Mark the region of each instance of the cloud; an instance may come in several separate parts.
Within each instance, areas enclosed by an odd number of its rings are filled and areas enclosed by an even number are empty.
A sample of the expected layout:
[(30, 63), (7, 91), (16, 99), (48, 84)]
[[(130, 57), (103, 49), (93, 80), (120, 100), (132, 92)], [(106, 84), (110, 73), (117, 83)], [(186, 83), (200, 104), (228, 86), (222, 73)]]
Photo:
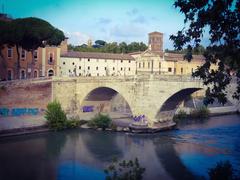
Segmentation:
[(97, 23), (102, 24), (104, 25), (109, 24), (113, 21), (112, 20), (108, 18), (98, 18), (97, 21)]
[(132, 16), (137, 15), (139, 12), (140, 11), (136, 8), (134, 8), (129, 11), (127, 11), (127, 15)]
[(147, 18), (141, 15), (138, 16), (131, 21), (131, 22), (136, 23), (144, 24), (148, 24), (148, 20), (146, 19)]
[(145, 36), (146, 32), (145, 28), (142, 26), (131, 24), (122, 24), (120, 25), (115, 25), (115, 26), (111, 28), (110, 33), (111, 36), (118, 38), (123, 38), (136, 37), (140, 37)]
[(87, 34), (80, 32), (65, 32), (65, 35), (69, 38), (68, 41), (69, 44), (78, 45), (84, 44), (85, 42), (85, 45), (90, 38), (91, 40), (91, 37)]

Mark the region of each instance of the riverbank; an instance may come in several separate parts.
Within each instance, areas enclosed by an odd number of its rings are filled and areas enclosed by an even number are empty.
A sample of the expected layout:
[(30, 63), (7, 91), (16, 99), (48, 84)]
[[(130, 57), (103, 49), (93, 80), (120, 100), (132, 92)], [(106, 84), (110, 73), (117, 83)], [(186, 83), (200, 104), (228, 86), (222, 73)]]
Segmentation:
[[(47, 126), (44, 116), (21, 116), (17, 117), (0, 117), (0, 138), (3, 137), (15, 136), (31, 134), (40, 133), (51, 131)], [(175, 128), (176, 124), (166, 124), (160, 123), (156, 124), (153, 128), (147, 128), (143, 129), (135, 128), (129, 128), (129, 126), (132, 122), (132, 120), (128, 119), (124, 118), (126, 119), (114, 119), (114, 123), (117, 127), (114, 129), (106, 129), (106, 131), (118, 132), (122, 132), (127, 133), (125, 132), (134, 133), (154, 133), (162, 131), (170, 130)], [(211, 116), (219, 116), (219, 117), (231, 114), (234, 114), (232, 113), (226, 113), (218, 114), (214, 113), (216, 114), (211, 114)], [(85, 124), (80, 126), (79, 127), (79, 128), (84, 129), (92, 129)], [(97, 131), (102, 131), (104, 130), (98, 128)]]

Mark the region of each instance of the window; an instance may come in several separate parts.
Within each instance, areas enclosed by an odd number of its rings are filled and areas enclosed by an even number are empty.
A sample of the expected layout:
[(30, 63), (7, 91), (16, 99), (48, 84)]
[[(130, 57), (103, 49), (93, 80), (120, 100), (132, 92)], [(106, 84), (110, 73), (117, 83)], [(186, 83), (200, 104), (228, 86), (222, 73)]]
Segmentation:
[(63, 62), (63, 65), (65, 65), (65, 62)]
[(74, 61), (72, 64), (73, 65), (75, 65)]
[(141, 68), (141, 63), (139, 63), (139, 68)]
[(123, 60), (121, 60), (121, 63), (123, 63)]
[(54, 71), (53, 70), (49, 70), (48, 73), (48, 77), (54, 76)]
[(90, 62), (90, 59), (88, 59), (88, 62)]
[(54, 59), (54, 55), (51, 51), (49, 54), (49, 59), (48, 63), (51, 64), (53, 64)]
[(131, 70), (129, 66), (129, 72)]
[(12, 57), (12, 48), (8, 48), (7, 53), (7, 57), (10, 58)]
[(181, 74), (183, 74), (183, 68), (181, 68)]
[(121, 68), (121, 72), (123, 70), (122, 66)]
[(79, 76), (81, 76), (81, 73), (79, 73)]
[(71, 73), (71, 70), (69, 68), (69, 73)]
[(7, 75), (7, 80), (12, 80), (13, 74), (12, 76), (12, 71), (10, 70), (8, 70)]
[(90, 66), (88, 66), (88, 70), (90, 70)]
[(161, 69), (161, 62), (159, 62), (159, 69)]
[(21, 49), (21, 59), (25, 59), (26, 57), (26, 51), (23, 49)]
[(36, 49), (34, 52), (34, 59), (36, 60), (38, 57), (38, 51)]
[(34, 72), (34, 78), (37, 78), (38, 77), (38, 73), (36, 69)]
[(148, 62), (148, 68), (150, 68), (150, 62)]
[(79, 70), (81, 70), (81, 66), (79, 66)]
[(115, 70), (115, 67), (113, 67), (113, 70)]
[(107, 67), (103, 68), (106, 70), (107, 70)]
[(97, 76), (99, 76), (99, 73), (97, 73)]
[(172, 68), (170, 66), (168, 69), (168, 72), (172, 72)]
[(96, 67), (96, 70), (98, 70), (98, 67)]
[(143, 69), (145, 66), (145, 62), (143, 62)]
[(25, 70), (21, 70), (20, 79), (25, 79), (26, 77)]
[(129, 60), (129, 63), (131, 63), (131, 60)]

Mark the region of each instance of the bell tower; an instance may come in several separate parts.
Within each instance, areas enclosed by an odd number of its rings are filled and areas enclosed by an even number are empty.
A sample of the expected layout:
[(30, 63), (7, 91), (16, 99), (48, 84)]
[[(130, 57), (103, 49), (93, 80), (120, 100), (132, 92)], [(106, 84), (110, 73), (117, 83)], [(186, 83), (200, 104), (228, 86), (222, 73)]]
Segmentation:
[(158, 32), (154, 31), (156, 32), (152, 32), (148, 34), (149, 36), (149, 42), (148, 40), (149, 49), (152, 51), (161, 51), (162, 53), (163, 49), (163, 33)]

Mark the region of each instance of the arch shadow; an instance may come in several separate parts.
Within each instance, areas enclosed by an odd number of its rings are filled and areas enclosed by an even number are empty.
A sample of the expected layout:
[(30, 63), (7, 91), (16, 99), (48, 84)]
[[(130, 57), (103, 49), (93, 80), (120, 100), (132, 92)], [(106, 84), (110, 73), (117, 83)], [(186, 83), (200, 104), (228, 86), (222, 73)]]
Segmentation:
[(191, 94), (197, 91), (202, 90), (202, 88), (185, 88), (187, 89), (183, 89), (171, 95), (162, 105), (158, 111), (155, 117), (156, 119), (165, 121), (166, 120), (172, 119), (177, 109), (181, 103), (182, 102), (188, 98)]
[(128, 102), (124, 96), (119, 92), (113, 88), (112, 87), (100, 86), (90, 90), (80, 103), (81, 111), (82, 115), (84, 114), (89, 115), (92, 117), (98, 113), (103, 113), (107, 114), (112, 118), (124, 117), (128, 116), (131, 117), (132, 115), (132, 110)]

